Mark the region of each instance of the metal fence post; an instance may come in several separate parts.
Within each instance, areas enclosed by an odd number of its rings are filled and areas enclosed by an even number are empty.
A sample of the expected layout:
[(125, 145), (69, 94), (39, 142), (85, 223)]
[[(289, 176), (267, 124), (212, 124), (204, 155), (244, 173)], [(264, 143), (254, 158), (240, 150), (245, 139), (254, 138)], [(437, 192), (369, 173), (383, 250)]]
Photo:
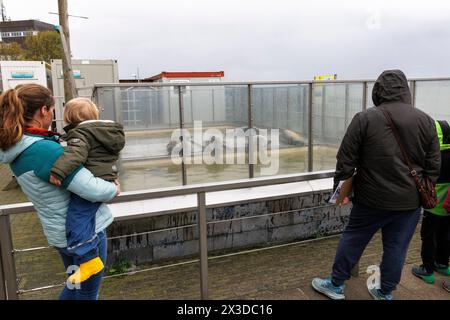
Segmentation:
[(313, 138), (312, 127), (313, 123), (312, 119), (313, 107), (313, 84), (309, 82), (309, 92), (308, 111), (309, 115), (308, 116), (308, 171), (311, 172), (313, 171)]
[(212, 88), (212, 114), (213, 112), (212, 117), (213, 118), (212, 121), (214, 125), (215, 123), (215, 95), (214, 88)]
[(182, 149), (181, 150), (182, 161), (181, 165), (182, 171), (182, 181), (183, 185), (187, 185), (187, 177), (185, 164), (184, 145), (185, 141), (184, 140), (184, 131), (183, 133), (184, 127), (184, 103), (182, 91), (180, 84), (179, 86), (178, 84), (179, 107), (179, 114), (180, 124)]
[(302, 134), (306, 136), (308, 131), (308, 127), (309, 119), (306, 115), (307, 115), (308, 101), (309, 96), (308, 91), (309, 87), (305, 86), (303, 86), (302, 98), (303, 98), (302, 104), (302, 108), (301, 108), (303, 116), (302, 121)]
[(278, 127), (276, 127), (278, 124), (276, 120), (278, 110), (276, 108), (276, 88), (273, 88), (272, 92), (273, 106), (273, 125), (272, 125), (274, 129)]
[(153, 128), (153, 105), (157, 104), (158, 100), (157, 101), (157, 96), (154, 95), (152, 91), (148, 90), (150, 91), (145, 92), (148, 94), (149, 106), (150, 120), (147, 126), (148, 127)]
[(416, 105), (416, 82), (414, 79), (411, 84), (411, 89), (412, 93), (411, 91), (412, 99), (412, 105), (415, 109)]
[(233, 88), (230, 90), (232, 93), (232, 99), (233, 111), (231, 119), (232, 123), (232, 125), (236, 125), (238, 121), (237, 117), (236, 116), (236, 90), (237, 89)]
[(286, 96), (287, 100), (287, 103), (286, 108), (287, 106), (286, 117), (286, 129), (292, 129), (289, 126), (290, 119), (289, 116), (290, 107), (289, 100), (289, 87), (286, 88), (287, 98)]
[(344, 118), (345, 116), (344, 123), (344, 130), (348, 127), (349, 117), (349, 92), (350, 88), (349, 84), (346, 84), (345, 87), (345, 105)]
[(207, 234), (206, 207), (205, 192), (197, 192), (198, 212), (199, 241), (200, 261), (200, 276), (201, 298), (203, 300), (208, 300), (208, 269)]
[(367, 82), (363, 82), (363, 92), (362, 111), (367, 110), (367, 88), (368, 86)]
[(254, 146), (253, 145), (253, 111), (252, 90), (252, 86), (250, 83), (248, 86), (248, 128), (249, 132), (248, 139), (248, 150), (249, 172), (249, 178), (254, 178), (254, 164), (251, 163), (251, 159), (253, 159)]
[[(191, 88), (190, 97), (190, 102), (191, 116), (191, 120), (193, 124), (194, 122), (194, 112), (193, 97), (193, 93)], [(188, 92), (187, 87), (185, 88), (186, 92)]]
[[(173, 127), (172, 126), (171, 117), (171, 101), (170, 88), (168, 91), (168, 112), (169, 116), (168, 114), (169, 120), (169, 128)], [(163, 106), (164, 108), (164, 103)]]
[(4, 274), (3, 269), (3, 264), (1, 252), (1, 247), (0, 250), (0, 300), (6, 300), (7, 296), (6, 291), (6, 287)]
[(7, 300), (18, 300), (18, 295), (17, 293), (18, 289), (17, 284), (17, 280), (14, 257), (13, 256), (13, 246), (10, 225), (10, 220), (9, 215), (1, 215), (0, 211), (0, 245), (3, 274), (5, 279)]
[(261, 126), (268, 126), (268, 122), (267, 124), (265, 120), (264, 114), (266, 114), (267, 109), (265, 104), (264, 93), (264, 89), (261, 89), (260, 102), (261, 100), (260, 106), (261, 104), (260, 112), (260, 116), (258, 120), (259, 121), (257, 125), (259, 124)]
[(321, 137), (321, 142), (323, 143), (325, 142), (327, 137), (326, 136), (325, 131), (326, 133), (326, 125), (327, 97), (327, 88), (325, 84), (322, 87), (322, 96), (321, 115), (321, 133), (320, 131)]

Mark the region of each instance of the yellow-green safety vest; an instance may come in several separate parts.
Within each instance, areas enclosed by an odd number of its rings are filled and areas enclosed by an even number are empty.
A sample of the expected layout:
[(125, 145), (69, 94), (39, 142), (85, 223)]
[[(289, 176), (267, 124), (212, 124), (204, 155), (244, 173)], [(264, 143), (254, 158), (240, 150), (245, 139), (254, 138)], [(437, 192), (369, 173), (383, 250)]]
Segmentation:
[[(450, 141), (446, 141), (449, 140), (450, 140), (448, 136), (447, 139), (444, 139), (444, 133), (441, 126), (440, 122), (444, 122), (442, 121), (435, 121), (436, 128), (439, 141), (440, 149), (441, 151), (450, 149), (450, 145)], [(445, 144), (444, 142), (449, 142), (449, 143)], [(447, 124), (448, 126), (448, 123)], [(450, 136), (450, 133), (449, 134)]]

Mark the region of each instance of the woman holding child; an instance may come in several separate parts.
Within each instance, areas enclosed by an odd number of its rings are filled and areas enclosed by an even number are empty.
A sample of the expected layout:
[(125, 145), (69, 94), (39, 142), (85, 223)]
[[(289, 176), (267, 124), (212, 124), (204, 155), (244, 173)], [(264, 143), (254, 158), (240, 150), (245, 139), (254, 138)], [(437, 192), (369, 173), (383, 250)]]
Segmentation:
[[(60, 188), (49, 182), (53, 165), (64, 152), (64, 148), (59, 143), (59, 135), (48, 130), (54, 118), (55, 101), (50, 91), (45, 87), (35, 84), (28, 84), (19, 86), (3, 93), (0, 97), (0, 161), (9, 164), (22, 190), (34, 205), (41, 222), (48, 243), (59, 251), (64, 265), (66, 269), (76, 264), (74, 257), (67, 249), (66, 217), (72, 193), (87, 201), (101, 203), (96, 207), (95, 218), (96, 252), (104, 265), (106, 261), (107, 244), (106, 239), (106, 228), (113, 222), (113, 217), (108, 207), (103, 203), (112, 200), (120, 191), (120, 185), (96, 177), (88, 170), (84, 166), (80, 166), (63, 178)], [(99, 289), (104, 269), (103, 268), (84, 281), (73, 286), (69, 285), (64, 288), (60, 295), (60, 299), (69, 299), (92, 300), (98, 299)]]

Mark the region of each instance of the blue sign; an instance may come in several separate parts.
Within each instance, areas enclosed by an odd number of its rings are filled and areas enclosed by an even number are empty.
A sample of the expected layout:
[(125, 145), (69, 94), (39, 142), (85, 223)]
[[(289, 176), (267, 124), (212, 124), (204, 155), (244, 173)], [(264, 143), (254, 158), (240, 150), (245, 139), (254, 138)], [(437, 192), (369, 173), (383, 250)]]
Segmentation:
[(32, 72), (12, 72), (11, 75), (13, 79), (30, 79), (34, 78), (34, 73)]
[(81, 78), (81, 71), (79, 70), (73, 70), (73, 74), (74, 78)]

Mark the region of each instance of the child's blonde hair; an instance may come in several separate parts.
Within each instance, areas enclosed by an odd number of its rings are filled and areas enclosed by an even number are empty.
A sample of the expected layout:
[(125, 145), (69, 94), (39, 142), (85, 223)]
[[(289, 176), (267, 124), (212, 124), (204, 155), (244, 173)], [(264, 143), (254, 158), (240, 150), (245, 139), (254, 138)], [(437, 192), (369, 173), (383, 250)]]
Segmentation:
[(80, 123), (84, 121), (93, 120), (99, 120), (99, 112), (97, 107), (90, 99), (84, 98), (74, 98), (66, 103), (64, 110), (64, 121), (68, 124), (76, 123)]

